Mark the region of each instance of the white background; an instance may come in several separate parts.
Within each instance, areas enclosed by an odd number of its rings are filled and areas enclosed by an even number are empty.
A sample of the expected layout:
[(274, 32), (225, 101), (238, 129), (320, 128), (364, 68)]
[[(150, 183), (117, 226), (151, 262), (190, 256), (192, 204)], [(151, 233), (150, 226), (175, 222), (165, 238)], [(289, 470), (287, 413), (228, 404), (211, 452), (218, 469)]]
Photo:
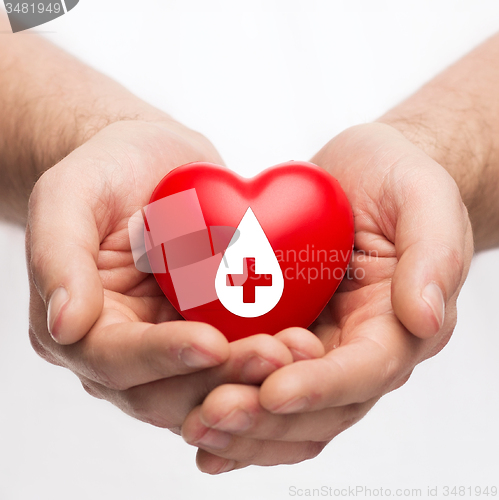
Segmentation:
[[(0, 225), (0, 496), (1, 500), (158, 499), (285, 499), (291, 485), (303, 488), (366, 486), (373, 488), (422, 488), (424, 496), (428, 486), (499, 486), (499, 375), (498, 300), (499, 254), (493, 251), (476, 258), (460, 298), (458, 326), (449, 345), (437, 356), (418, 367), (405, 387), (385, 397), (364, 420), (335, 439), (318, 458), (300, 465), (247, 469), (215, 477), (201, 474), (194, 465), (195, 449), (186, 445), (179, 437), (131, 419), (107, 403), (90, 398), (69, 371), (49, 365), (37, 357), (28, 342), (28, 297), (22, 230)], [(329, 139), (347, 126), (374, 119), (499, 28), (499, 1), (369, 1), (260, 1), (242, 2), (83, 0), (67, 15), (38, 29), (49, 39), (120, 82), (145, 99), (212, 138), (230, 167), (246, 175), (289, 159), (306, 160)]]

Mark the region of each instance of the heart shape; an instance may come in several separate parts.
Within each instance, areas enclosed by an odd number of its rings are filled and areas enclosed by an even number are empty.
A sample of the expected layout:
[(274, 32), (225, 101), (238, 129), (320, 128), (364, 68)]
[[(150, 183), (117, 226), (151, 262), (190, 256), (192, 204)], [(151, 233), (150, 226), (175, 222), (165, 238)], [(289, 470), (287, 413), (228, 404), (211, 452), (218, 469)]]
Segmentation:
[(285, 328), (293, 326), (308, 327), (317, 317), (328, 302), (342, 280), (352, 253), (354, 234), (353, 215), (347, 198), (336, 179), (319, 167), (305, 162), (288, 162), (270, 168), (251, 179), (243, 178), (223, 167), (208, 163), (192, 163), (175, 168), (159, 182), (145, 210), (148, 258), (157, 281), (167, 298), (186, 320), (206, 322), (219, 329), (231, 341), (258, 333), (274, 334)]

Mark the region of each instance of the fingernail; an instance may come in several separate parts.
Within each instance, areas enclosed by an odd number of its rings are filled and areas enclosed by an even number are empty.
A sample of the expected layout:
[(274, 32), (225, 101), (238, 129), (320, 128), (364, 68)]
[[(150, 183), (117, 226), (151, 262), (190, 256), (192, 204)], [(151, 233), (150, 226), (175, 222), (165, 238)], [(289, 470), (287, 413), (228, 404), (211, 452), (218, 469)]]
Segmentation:
[(255, 355), (248, 359), (243, 366), (241, 372), (241, 376), (243, 380), (247, 383), (254, 383), (261, 382), (262, 378), (267, 376), (279, 367), (277, 365), (265, 359), (258, 355)]
[(179, 353), (179, 359), (187, 366), (191, 368), (204, 368), (213, 366), (217, 364), (217, 362), (215, 358), (209, 354), (201, 352), (201, 351), (193, 347), (184, 347)]
[(290, 413), (294, 413), (302, 411), (309, 406), (309, 402), (308, 398), (304, 397), (296, 397), (287, 402), (271, 411), (277, 413), (283, 413), (287, 414)]
[(69, 299), (69, 295), (66, 289), (61, 286), (54, 291), (49, 301), (47, 318), (47, 322), (48, 330), (54, 340), (58, 343), (58, 338), (59, 334), (58, 329), (58, 320), (60, 317), (62, 309)]
[(427, 303), (432, 310), (437, 321), (440, 329), (444, 323), (445, 309), (445, 304), (444, 297), (442, 291), (439, 286), (434, 283), (430, 283), (423, 289), (422, 296), (423, 300)]
[(224, 431), (231, 432), (239, 432), (247, 430), (251, 426), (253, 422), (252, 417), (248, 413), (241, 409), (236, 408), (223, 418), (211, 427)]
[(289, 348), (289, 349), (293, 356), (293, 360), (295, 361), (304, 360), (308, 360), (312, 358), (307, 354), (293, 348)]
[(211, 428), (195, 443), (197, 446), (220, 450), (227, 448), (231, 440), (231, 435), (225, 432), (216, 430)]

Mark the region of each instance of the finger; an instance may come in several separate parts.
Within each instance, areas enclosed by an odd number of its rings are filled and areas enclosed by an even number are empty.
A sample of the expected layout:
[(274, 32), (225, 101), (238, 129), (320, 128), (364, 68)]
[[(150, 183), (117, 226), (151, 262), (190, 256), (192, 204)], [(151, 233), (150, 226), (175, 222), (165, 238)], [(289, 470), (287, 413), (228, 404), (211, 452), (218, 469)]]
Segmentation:
[(32, 283), (30, 283), (30, 292), (29, 309), (30, 313), (29, 330), (29, 338), (32, 346), (36, 353), (44, 359), (49, 362), (56, 365), (64, 366), (59, 356), (53, 351), (53, 347), (60, 348), (61, 346), (55, 342), (49, 334), (47, 328), (45, 303)]
[(296, 413), (314, 411), (330, 407), (364, 402), (390, 391), (402, 377), (407, 376), (425, 353), (427, 348), (425, 342), (407, 332), (393, 314), (388, 313), (366, 321), (356, 327), (356, 335), (349, 341), (316, 360), (307, 360), (285, 367), (269, 376), (261, 386), (260, 401), (263, 407), (274, 413)]
[(196, 456), (196, 464), (199, 470), (202, 472), (214, 475), (247, 467), (251, 465), (268, 466), (272, 466), (284, 464), (294, 464), (314, 458), (320, 454), (320, 453), (328, 443), (304, 442), (297, 443), (261, 442), (256, 441), (252, 443), (254, 446), (253, 457), (249, 460), (235, 460), (224, 457), (203, 449), (198, 449)]
[[(216, 388), (207, 396), (196, 415), (199, 420), (194, 428), (200, 425), (228, 433), (259, 440), (290, 441), (329, 441), (362, 418), (372, 407), (377, 399), (370, 400), (364, 403), (329, 408), (313, 412), (286, 415), (274, 414), (269, 412), (260, 405), (258, 388), (250, 386), (226, 384)], [(189, 435), (189, 428), (185, 428), (184, 433), (188, 442), (192, 442), (195, 436)]]
[[(196, 460), (196, 464), (201, 471), (212, 474), (230, 459), (231, 467), (235, 461), (234, 466), (223, 471), (224, 472), (253, 465), (264, 466), (287, 465), (296, 464), (317, 457), (328, 443), (308, 442), (294, 442), (264, 441), (252, 440), (244, 438), (234, 438), (234, 443), (227, 452), (218, 450), (211, 451), (200, 448), (197, 453)], [(229, 458), (233, 456), (237, 458)]]
[[(303, 441), (299, 442), (271, 441), (264, 441), (235, 436), (218, 430), (208, 428), (199, 423), (197, 416), (198, 409), (194, 409), (182, 426), (182, 436), (188, 443), (203, 449), (221, 458), (250, 464), (259, 465), (293, 464), (317, 456), (322, 450), (326, 443), (312, 442)], [(198, 461), (198, 465), (202, 470), (209, 465)]]
[(178, 375), (186, 374), (221, 364), (227, 360), (230, 350), (227, 340), (219, 331), (207, 324), (182, 321), (175, 321), (153, 325), (135, 322), (115, 323), (105, 326), (105, 323), (113, 320), (113, 312), (106, 311), (86, 337), (74, 345), (66, 346), (62, 349), (66, 362), (71, 364), (70, 368), (77, 373), (93, 381), (115, 390), (125, 390), (131, 387)]
[(112, 308), (121, 311), (125, 317), (129, 317), (133, 321), (158, 324), (178, 320), (183, 320), (182, 316), (178, 313), (166, 298), (162, 292), (162, 296), (149, 296), (151, 295), (135, 296), (125, 295), (105, 289), (104, 294), (105, 299), (104, 304), (104, 309), (108, 308), (112, 303)]
[[(354, 250), (345, 277), (340, 284), (337, 292), (355, 291), (360, 288), (379, 283), (384, 280), (391, 279), (398, 263), (395, 255), (391, 256), (381, 255), (376, 251), (371, 250), (369, 254), (363, 251)], [(370, 239), (364, 238), (364, 248), (369, 248)], [(356, 241), (361, 240), (356, 233)], [(393, 254), (395, 254), (395, 249), (393, 246)]]
[(187, 414), (196, 406), (200, 404), (208, 393), (220, 384), (227, 383), (259, 384), (274, 371), (292, 362), (292, 355), (284, 344), (272, 336), (260, 334), (230, 343), (230, 357), (222, 364), (196, 373), (168, 378), (122, 390), (115, 390), (89, 380), (85, 381), (102, 398), (111, 402), (133, 417), (160, 427), (172, 428), (182, 425)]
[(403, 160), (406, 173), (399, 181), (396, 191), (397, 219), (395, 238), (398, 262), (393, 278), (392, 287), (392, 300), (395, 313), (408, 330), (421, 338), (429, 338), (440, 331), (446, 319), (446, 307), (453, 302), (464, 281), (472, 255), (471, 232), (470, 224), (456, 184), (445, 170), (428, 158), (421, 155), (415, 155), (409, 159)]
[(277, 333), (275, 337), (288, 347), (293, 356), (293, 360), (296, 361), (307, 359), (312, 359), (320, 357), (326, 353), (323, 345), (316, 335), (315, 335), (307, 329), (294, 327), (292, 328), (288, 328)]
[[(457, 187), (450, 175), (439, 165), (391, 127), (378, 123), (351, 128), (332, 141), (312, 160), (329, 167), (344, 187), (354, 208), (356, 220), (356, 246), (365, 251), (375, 249), (382, 256), (393, 258), (391, 246), (395, 245), (396, 256), (399, 261), (393, 278), (392, 289), (393, 306), (396, 314), (407, 329), (421, 338), (428, 338), (440, 331), (446, 319), (451, 328), (455, 319), (454, 302), (468, 269), (472, 254), (471, 227)], [(356, 169), (361, 175), (351, 175)], [(366, 196), (369, 201), (366, 208)]]
[(47, 308), (47, 327), (55, 341), (62, 344), (70, 344), (82, 338), (93, 325), (102, 310), (103, 302), (103, 291), (96, 264), (100, 241), (94, 216), (88, 202), (88, 194), (79, 186), (74, 186), (74, 179), (69, 179), (65, 170), (56, 166), (41, 177), (34, 189), (30, 200), (29, 219), (27, 229), (27, 258), (31, 281), (38, 291)]
[(239, 463), (230, 459), (224, 459), (199, 448), (196, 455), (196, 465), (200, 471), (208, 474), (215, 475), (247, 467), (252, 464)]

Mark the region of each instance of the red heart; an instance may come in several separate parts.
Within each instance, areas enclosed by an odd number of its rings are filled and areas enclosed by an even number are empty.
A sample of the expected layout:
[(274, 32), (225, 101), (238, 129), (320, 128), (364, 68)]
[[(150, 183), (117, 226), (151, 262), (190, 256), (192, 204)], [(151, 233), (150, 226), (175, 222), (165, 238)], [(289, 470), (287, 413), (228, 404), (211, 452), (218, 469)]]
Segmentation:
[[(245, 179), (223, 167), (207, 163), (191, 163), (174, 169), (159, 182), (145, 210), (149, 260), (156, 279), (165, 295), (186, 320), (206, 322), (218, 328), (231, 341), (259, 333), (274, 334), (285, 328), (294, 326), (307, 327), (314, 321), (330, 299), (344, 275), (352, 252), (354, 234), (353, 217), (349, 203), (337, 180), (317, 166), (304, 162), (288, 162), (268, 169), (252, 179)], [(244, 216), (253, 223), (252, 230), (260, 224), (279, 264), (277, 268), (263, 236), (249, 230), (249, 222), (241, 225), (245, 230), (236, 231)], [(231, 266), (239, 266), (242, 274), (230, 272)], [(261, 314), (261, 306), (270, 310)], [(152, 209), (156, 205), (156, 217)]]

